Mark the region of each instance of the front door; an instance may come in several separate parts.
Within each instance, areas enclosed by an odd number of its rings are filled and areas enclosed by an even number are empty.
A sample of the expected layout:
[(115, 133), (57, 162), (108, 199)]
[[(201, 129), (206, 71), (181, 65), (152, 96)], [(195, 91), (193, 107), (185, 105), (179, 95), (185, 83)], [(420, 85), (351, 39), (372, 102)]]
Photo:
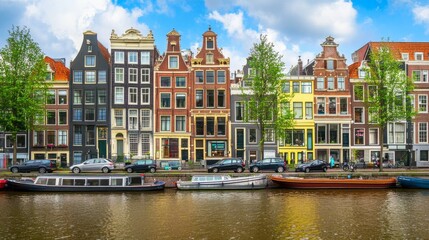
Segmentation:
[(62, 154), (60, 155), (60, 159), (61, 163), (60, 164), (62, 168), (66, 168), (67, 166), (67, 154)]
[(124, 151), (123, 140), (117, 140), (117, 155), (118, 159), (119, 157), (123, 160), (124, 160), (123, 155), (124, 157)]
[(97, 157), (102, 158), (107, 158), (107, 140), (98, 140), (99, 156)]

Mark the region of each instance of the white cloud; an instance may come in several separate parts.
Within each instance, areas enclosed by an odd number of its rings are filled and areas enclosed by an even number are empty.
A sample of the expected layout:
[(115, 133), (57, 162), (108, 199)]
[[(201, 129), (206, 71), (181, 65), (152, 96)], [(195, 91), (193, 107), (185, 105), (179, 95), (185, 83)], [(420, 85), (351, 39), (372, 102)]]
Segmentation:
[(412, 13), (413, 11), (415, 21), (418, 23), (426, 25), (426, 33), (429, 33), (429, 5), (423, 6), (418, 5), (414, 7), (413, 6)]

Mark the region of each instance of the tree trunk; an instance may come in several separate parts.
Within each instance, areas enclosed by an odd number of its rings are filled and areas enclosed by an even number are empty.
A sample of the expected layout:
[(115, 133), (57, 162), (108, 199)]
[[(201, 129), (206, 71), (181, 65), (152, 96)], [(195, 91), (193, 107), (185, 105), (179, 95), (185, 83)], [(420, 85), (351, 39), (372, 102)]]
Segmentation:
[(260, 124), (260, 128), (261, 132), (260, 130), (261, 135), (260, 135), (261, 137), (259, 143), (259, 159), (257, 160), (262, 160), (264, 155), (264, 142), (265, 128), (263, 124)]
[(380, 148), (379, 165), (379, 172), (382, 172), (383, 170), (383, 164), (382, 166), (383, 162), (383, 149), (384, 135), (384, 131), (385, 127), (386, 126), (382, 125), (380, 127)]
[(17, 163), (17, 133), (15, 132), (16, 133), (12, 133), (13, 151), (12, 164), (12, 165)]

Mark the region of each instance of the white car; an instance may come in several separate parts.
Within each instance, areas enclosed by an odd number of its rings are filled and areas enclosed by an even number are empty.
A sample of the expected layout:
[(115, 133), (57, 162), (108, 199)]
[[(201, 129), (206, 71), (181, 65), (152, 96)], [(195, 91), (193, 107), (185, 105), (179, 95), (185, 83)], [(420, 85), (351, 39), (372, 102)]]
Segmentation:
[(114, 164), (110, 160), (102, 158), (95, 158), (93, 159), (89, 159), (83, 162), (84, 163), (76, 164), (71, 166), (70, 169), (73, 173), (87, 172), (100, 171), (104, 173), (108, 173), (112, 171), (114, 168)]

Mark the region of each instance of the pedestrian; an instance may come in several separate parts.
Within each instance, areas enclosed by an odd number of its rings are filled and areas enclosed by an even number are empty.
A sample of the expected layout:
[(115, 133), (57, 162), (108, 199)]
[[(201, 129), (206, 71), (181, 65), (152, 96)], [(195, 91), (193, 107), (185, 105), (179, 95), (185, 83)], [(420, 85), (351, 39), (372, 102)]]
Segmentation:
[(333, 168), (334, 168), (335, 164), (335, 161), (333, 156), (331, 154), (330, 159), (330, 167)]

